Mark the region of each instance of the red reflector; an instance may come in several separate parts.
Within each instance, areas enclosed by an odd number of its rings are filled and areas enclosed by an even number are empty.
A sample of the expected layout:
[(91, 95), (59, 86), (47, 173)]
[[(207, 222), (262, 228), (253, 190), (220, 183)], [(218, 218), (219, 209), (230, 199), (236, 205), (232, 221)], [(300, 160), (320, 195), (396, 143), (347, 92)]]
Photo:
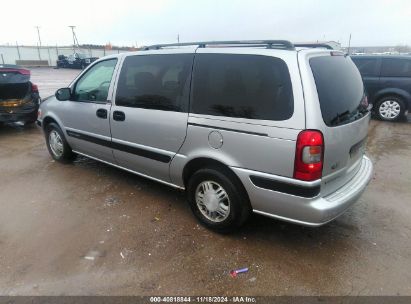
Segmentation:
[(322, 177), (323, 158), (324, 152), (324, 143), (323, 136), (321, 132), (316, 130), (305, 130), (300, 132), (297, 139), (296, 148), (294, 171), (294, 178), (301, 180), (308, 181), (312, 181), (318, 179)]
[(38, 86), (34, 84), (32, 84), (32, 90), (31, 88), (32, 93), (38, 93), (39, 91), (38, 90)]

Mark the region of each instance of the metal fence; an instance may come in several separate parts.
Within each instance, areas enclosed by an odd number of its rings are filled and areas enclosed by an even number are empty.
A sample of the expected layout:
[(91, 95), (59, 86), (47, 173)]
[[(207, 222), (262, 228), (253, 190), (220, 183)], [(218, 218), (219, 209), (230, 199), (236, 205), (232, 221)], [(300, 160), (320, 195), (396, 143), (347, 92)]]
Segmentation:
[[(37, 61), (41, 63), (47, 62), (49, 66), (55, 66), (59, 55), (65, 55), (67, 56), (73, 54), (74, 52), (72, 47), (58, 47), (44, 46), (40, 47), (32, 46), (0, 46), (0, 64), (16, 64), (17, 60)], [(115, 54), (128, 51), (122, 50), (111, 50), (99, 49), (85, 48), (76, 49), (76, 52), (84, 53), (92, 57), (101, 57), (112, 54)]]

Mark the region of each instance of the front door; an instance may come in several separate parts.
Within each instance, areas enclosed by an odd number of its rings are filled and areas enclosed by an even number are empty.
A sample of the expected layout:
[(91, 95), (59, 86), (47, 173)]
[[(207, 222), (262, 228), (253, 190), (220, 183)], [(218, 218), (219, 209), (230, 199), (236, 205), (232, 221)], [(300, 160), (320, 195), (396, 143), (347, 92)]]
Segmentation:
[(178, 151), (182, 145), (186, 136), (188, 113), (189, 90), (193, 57), (192, 52), (183, 54), (135, 55), (127, 56), (124, 61), (117, 84), (115, 103), (112, 108), (111, 119), (111, 127), (114, 157), (119, 165), (148, 176), (165, 181), (170, 181), (169, 172), (170, 161)]
[(112, 77), (117, 64), (117, 59), (111, 59), (97, 62), (81, 76), (72, 87), (72, 96), (69, 101), (62, 101), (58, 109), (58, 115), (61, 119), (66, 133), (67, 140), (74, 151), (109, 162), (114, 162), (111, 146), (111, 139), (109, 118), (110, 116), (111, 102), (109, 97), (112, 90)]

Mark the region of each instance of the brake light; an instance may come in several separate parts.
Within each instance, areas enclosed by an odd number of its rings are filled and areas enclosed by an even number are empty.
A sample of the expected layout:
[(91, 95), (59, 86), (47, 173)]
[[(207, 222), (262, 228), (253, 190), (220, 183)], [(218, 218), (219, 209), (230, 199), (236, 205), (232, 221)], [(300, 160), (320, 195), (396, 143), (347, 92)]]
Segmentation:
[(31, 89), (32, 93), (39, 93), (38, 86), (34, 84), (32, 84)]
[(367, 109), (369, 105), (368, 99), (367, 95), (364, 95), (363, 99), (361, 101), (361, 103), (360, 103), (363, 108)]
[(300, 132), (297, 139), (294, 169), (294, 178), (301, 180), (308, 181), (312, 181), (318, 179), (322, 177), (323, 160), (324, 150), (324, 141), (323, 136), (321, 132), (316, 130), (305, 130)]

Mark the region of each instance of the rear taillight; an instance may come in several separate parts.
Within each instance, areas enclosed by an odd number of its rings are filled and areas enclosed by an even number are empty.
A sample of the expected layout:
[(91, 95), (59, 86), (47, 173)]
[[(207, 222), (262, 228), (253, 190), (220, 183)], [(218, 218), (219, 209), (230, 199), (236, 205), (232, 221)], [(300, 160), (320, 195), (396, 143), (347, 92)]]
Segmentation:
[(294, 178), (301, 180), (308, 181), (312, 181), (318, 179), (322, 177), (323, 160), (324, 150), (324, 141), (323, 136), (321, 132), (316, 130), (305, 130), (300, 132), (297, 139), (294, 169)]
[(31, 89), (32, 93), (39, 93), (38, 86), (34, 84), (32, 84)]

